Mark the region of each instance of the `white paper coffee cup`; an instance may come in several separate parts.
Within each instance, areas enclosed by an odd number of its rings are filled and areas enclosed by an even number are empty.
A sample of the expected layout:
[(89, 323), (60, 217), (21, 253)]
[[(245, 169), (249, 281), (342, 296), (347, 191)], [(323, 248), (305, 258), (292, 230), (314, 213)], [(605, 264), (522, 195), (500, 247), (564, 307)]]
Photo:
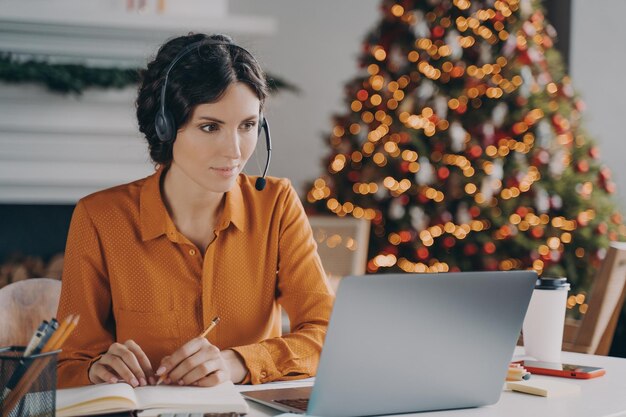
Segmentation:
[(526, 355), (533, 357), (540, 361), (553, 362), (561, 362), (561, 353), (567, 297), (570, 286), (565, 278), (539, 278), (537, 282), (531, 298), (523, 324), (523, 338)]

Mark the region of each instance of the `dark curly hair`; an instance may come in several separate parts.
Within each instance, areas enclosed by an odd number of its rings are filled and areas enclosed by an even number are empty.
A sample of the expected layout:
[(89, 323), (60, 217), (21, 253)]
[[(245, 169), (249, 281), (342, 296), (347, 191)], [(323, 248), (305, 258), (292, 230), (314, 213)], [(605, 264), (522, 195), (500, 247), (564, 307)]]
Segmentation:
[[(197, 50), (189, 53), (180, 59), (170, 72), (168, 81), (165, 101), (167, 109), (171, 114), (178, 128), (184, 126), (188, 121), (195, 107), (201, 104), (217, 102), (222, 96), (230, 84), (244, 82), (254, 91), (261, 102), (261, 108), (268, 94), (268, 88), (265, 75), (255, 58), (249, 53), (239, 48), (226, 45), (200, 45)], [(136, 102), (139, 129), (145, 136), (148, 141), (150, 156), (155, 164), (168, 165), (172, 159), (173, 141), (166, 143), (160, 141), (155, 131), (155, 117), (160, 106), (160, 97), (166, 69), (181, 50), (193, 43), (205, 40), (219, 41), (234, 45), (230, 37), (223, 35), (190, 34), (172, 39), (162, 45), (154, 59), (140, 73), (141, 81)]]

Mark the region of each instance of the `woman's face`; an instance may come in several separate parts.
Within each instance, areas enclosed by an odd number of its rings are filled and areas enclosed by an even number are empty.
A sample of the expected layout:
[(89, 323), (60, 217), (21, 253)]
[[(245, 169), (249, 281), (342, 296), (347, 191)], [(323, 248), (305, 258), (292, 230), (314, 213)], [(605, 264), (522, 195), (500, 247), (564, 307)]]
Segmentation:
[(188, 123), (178, 130), (173, 147), (173, 157), (170, 169), (178, 171), (195, 183), (203, 190), (220, 193), (228, 192), (235, 183), (237, 177), (254, 151), (256, 145), (260, 110), (260, 100), (249, 86), (243, 83), (237, 82), (229, 86), (220, 100), (214, 103), (200, 104), (194, 109)]

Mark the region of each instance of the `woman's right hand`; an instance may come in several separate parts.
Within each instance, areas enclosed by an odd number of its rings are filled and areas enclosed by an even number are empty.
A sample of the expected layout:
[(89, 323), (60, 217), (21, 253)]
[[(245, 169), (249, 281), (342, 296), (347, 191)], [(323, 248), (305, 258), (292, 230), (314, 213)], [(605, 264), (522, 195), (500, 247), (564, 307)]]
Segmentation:
[(91, 365), (88, 374), (90, 381), (95, 384), (100, 383), (116, 383), (122, 380), (135, 387), (139, 386), (152, 385), (156, 382), (150, 361), (138, 344), (132, 340), (128, 340), (123, 343), (113, 343), (109, 348), (107, 352)]

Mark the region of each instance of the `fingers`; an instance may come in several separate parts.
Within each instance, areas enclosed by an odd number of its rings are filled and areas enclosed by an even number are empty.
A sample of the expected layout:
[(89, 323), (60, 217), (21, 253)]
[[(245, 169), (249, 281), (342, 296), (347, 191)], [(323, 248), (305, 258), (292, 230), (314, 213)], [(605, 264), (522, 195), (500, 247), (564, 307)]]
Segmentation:
[(219, 370), (211, 374), (196, 381), (193, 385), (198, 386), (208, 387), (217, 385), (228, 380), (229, 380), (228, 373), (223, 370)]
[[(180, 385), (190, 385), (199, 380), (224, 368), (224, 361), (219, 357), (210, 359), (206, 358), (207, 355), (201, 351), (191, 357), (180, 366), (175, 369), (175, 372), (170, 373), (170, 378), (176, 383)], [(185, 373), (185, 368), (189, 368), (189, 371)], [(183, 375), (178, 375), (180, 371)]]
[[(226, 364), (218, 348), (208, 342), (207, 338), (195, 338), (184, 345), (170, 356), (163, 359), (161, 365), (157, 371), (156, 375), (162, 375), (166, 374), (171, 383), (183, 385), (191, 385), (202, 380), (204, 384), (214, 384), (222, 380), (225, 376)], [(221, 370), (222, 373), (206, 381), (203, 379), (210, 374), (216, 373)]]
[[(137, 343), (132, 340), (127, 340), (124, 344), (134, 355), (143, 373), (144, 383), (147, 379), (152, 384), (154, 380), (153, 375), (153, 370), (150, 361), (145, 353)], [(146, 385), (145, 384), (140, 385)]]
[(110, 372), (108, 368), (98, 361), (93, 363), (89, 371), (89, 378), (91, 382), (95, 384), (102, 383), (118, 383), (118, 378), (114, 373)]
[(144, 386), (148, 384), (147, 377), (152, 375), (152, 368), (146, 355), (134, 341), (130, 340), (123, 344), (119, 343), (113, 343), (108, 350), (92, 367), (94, 371), (94, 377), (102, 379), (102, 382), (112, 382), (117, 378), (122, 379), (134, 387), (141, 385)]

